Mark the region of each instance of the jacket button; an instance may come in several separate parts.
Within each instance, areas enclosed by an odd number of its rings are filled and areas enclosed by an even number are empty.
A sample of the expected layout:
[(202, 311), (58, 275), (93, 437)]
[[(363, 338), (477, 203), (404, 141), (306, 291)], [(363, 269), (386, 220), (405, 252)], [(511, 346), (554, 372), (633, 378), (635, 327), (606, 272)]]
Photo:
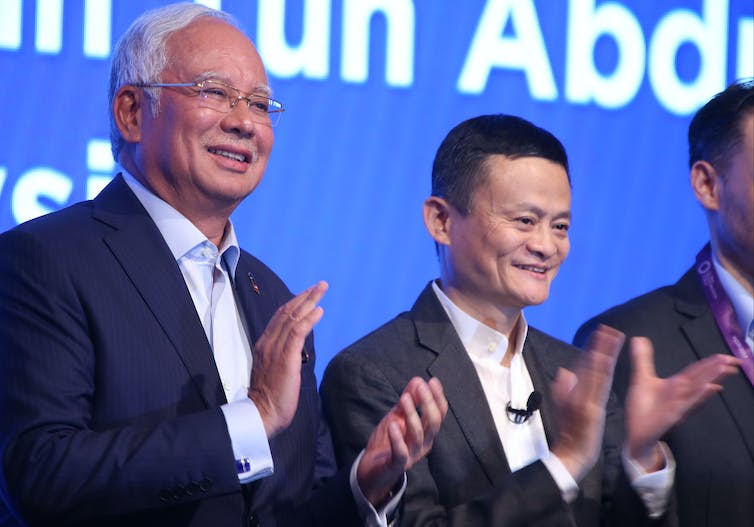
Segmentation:
[(171, 498), (171, 493), (167, 490), (162, 490), (159, 494), (159, 500), (163, 503), (167, 503)]
[(188, 494), (185, 487), (179, 485), (174, 488), (172, 496), (174, 500), (178, 501), (179, 500), (186, 496), (188, 496)]
[(186, 488), (186, 494), (187, 496), (191, 496), (196, 493), (199, 493), (201, 490), (199, 483), (195, 482), (191, 482)]
[(251, 514), (250, 512), (247, 522), (247, 527), (260, 527), (261, 525), (257, 516), (252, 512)]
[(199, 488), (202, 492), (206, 492), (211, 488), (213, 484), (212, 480), (211, 480), (207, 478), (203, 478), (199, 483)]

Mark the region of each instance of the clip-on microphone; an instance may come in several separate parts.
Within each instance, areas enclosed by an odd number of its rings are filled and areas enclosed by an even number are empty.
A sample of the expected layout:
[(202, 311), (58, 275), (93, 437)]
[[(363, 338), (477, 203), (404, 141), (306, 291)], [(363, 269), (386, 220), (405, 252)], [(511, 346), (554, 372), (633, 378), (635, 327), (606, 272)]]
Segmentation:
[(507, 404), (506, 411), (509, 421), (515, 424), (521, 424), (527, 421), (533, 414), (533, 413), (539, 409), (542, 401), (542, 397), (540, 393), (534, 390), (530, 395), (527, 401), (526, 409), (520, 409), (512, 408), (510, 401)]

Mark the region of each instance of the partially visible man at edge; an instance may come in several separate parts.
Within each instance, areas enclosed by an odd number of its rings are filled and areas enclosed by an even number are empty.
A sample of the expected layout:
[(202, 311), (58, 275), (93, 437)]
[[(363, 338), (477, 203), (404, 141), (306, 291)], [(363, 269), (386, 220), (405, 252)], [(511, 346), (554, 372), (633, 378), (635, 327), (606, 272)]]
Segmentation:
[[(696, 262), (674, 285), (663, 287), (608, 310), (584, 324), (573, 339), (577, 345), (585, 342), (587, 334), (600, 323), (609, 324), (630, 335), (641, 335), (650, 338), (657, 350), (655, 361), (659, 376), (669, 376), (693, 362), (716, 353), (733, 354), (742, 360), (739, 372), (724, 381), (724, 389), (686, 421), (671, 429), (664, 438), (678, 461), (676, 481), (679, 520), (682, 527), (751, 527), (754, 523), (754, 363), (752, 353), (754, 345), (754, 79), (749, 78), (732, 84), (702, 107), (693, 118), (688, 130), (690, 178), (691, 187), (706, 216), (710, 239), (697, 256)], [(624, 398), (630, 387), (629, 364), (621, 357), (616, 366), (615, 391)]]
[(657, 442), (662, 433), (717, 388), (716, 380), (732, 372), (737, 359), (717, 355), (691, 366), (670, 380), (658, 380), (652, 373), (652, 347), (645, 339), (632, 341), (635, 387), (627, 402), (626, 423), (614, 397), (608, 398), (615, 358), (624, 335), (604, 325), (595, 332), (586, 354), (527, 325), (522, 309), (546, 301), (549, 287), (569, 251), (570, 181), (566, 152), (555, 136), (523, 119), (505, 115), (488, 115), (469, 119), (452, 129), (438, 149), (432, 169), (432, 195), (423, 202), (424, 223), (437, 246), (441, 276), (427, 285), (412, 308), (347, 348), (329, 362), (321, 387), (325, 414), (330, 423), (339, 462), (348, 465), (363, 447), (380, 416), (397, 402), (401, 384), (415, 376), (441, 379), (450, 409), (430, 453), (408, 472), (404, 524), (411, 526), (572, 526), (674, 524), (674, 508), (668, 508), (673, 478), (673, 457)]
[[(280, 526), (385, 524), (400, 503), (404, 471), (428, 451), (443, 417), (446, 405), (439, 382), (414, 379), (375, 429), (360, 459), (337, 474), (329, 430), (322, 418), (315, 377), (312, 328), (323, 314), (318, 304), (328, 286), (321, 281), (295, 297), (270, 269), (238, 246), (230, 214), (261, 180), (273, 143), (272, 123), (283, 109), (271, 96), (264, 67), (254, 46), (226, 13), (184, 2), (149, 11), (135, 21), (117, 45), (113, 57), (110, 92), (113, 153), (123, 170), (95, 199), (18, 226), (0, 236), (0, 446), (3, 450), (0, 495), (10, 513), (4, 519), (26, 525)], [(79, 93), (85, 97), (92, 88), (83, 84)]]

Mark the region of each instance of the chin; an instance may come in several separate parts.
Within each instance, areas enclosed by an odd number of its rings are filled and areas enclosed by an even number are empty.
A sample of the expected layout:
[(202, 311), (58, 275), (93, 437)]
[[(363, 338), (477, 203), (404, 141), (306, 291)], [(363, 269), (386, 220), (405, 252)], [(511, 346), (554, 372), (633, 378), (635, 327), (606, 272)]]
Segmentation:
[(523, 302), (525, 306), (537, 306), (543, 304), (549, 297), (549, 290), (545, 292), (532, 295), (528, 295), (523, 297)]
[(246, 198), (256, 188), (258, 181), (257, 181), (252, 184), (248, 181), (238, 180), (240, 181), (231, 181), (224, 185), (216, 187), (215, 192), (216, 196), (220, 199), (224, 199), (230, 201), (240, 201)]

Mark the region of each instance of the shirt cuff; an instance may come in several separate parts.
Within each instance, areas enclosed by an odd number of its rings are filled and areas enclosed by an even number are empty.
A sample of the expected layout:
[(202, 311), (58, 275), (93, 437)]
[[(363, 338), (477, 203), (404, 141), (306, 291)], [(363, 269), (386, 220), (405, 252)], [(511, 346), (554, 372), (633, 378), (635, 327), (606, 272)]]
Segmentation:
[(246, 483), (272, 475), (274, 470), (274, 466), (267, 437), (261, 417), (254, 403), (249, 399), (244, 399), (220, 406), (227, 426), (238, 471), (239, 483)]
[(651, 518), (658, 518), (665, 513), (675, 477), (675, 461), (671, 451), (664, 442), (659, 442), (664, 461), (664, 468), (657, 471), (647, 473), (640, 464), (630, 457), (625, 444), (622, 450), (622, 460), (624, 468), (632, 486), (645, 504)]
[(350, 486), (361, 518), (364, 519), (366, 527), (388, 527), (388, 518), (393, 516), (405, 492), (406, 486), (406, 477), (405, 473), (403, 474), (400, 488), (397, 492), (393, 493), (389, 500), (380, 510), (376, 510), (363, 494), (358, 484), (357, 477), (357, 468), (364, 454), (363, 449), (352, 465), (350, 473)]
[(563, 500), (567, 503), (571, 503), (578, 496), (579, 490), (577, 483), (556, 455), (548, 450), (541, 460), (550, 473), (561, 492)]

